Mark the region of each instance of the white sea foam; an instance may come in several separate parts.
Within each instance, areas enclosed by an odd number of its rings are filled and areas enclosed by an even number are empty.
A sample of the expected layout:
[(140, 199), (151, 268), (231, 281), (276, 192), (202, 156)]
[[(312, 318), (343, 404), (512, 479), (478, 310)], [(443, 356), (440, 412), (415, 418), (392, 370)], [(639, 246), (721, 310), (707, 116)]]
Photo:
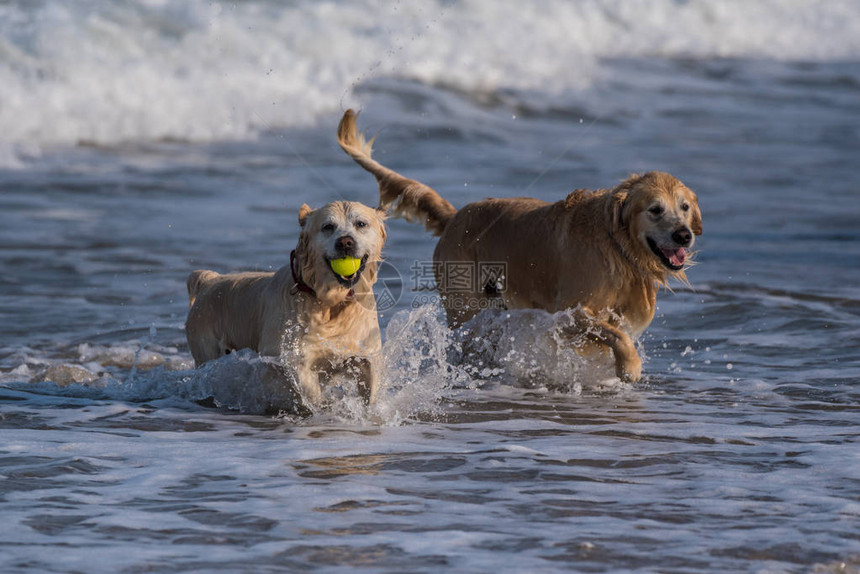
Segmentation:
[(555, 0), (527, 3), (474, 0), (454, 4), (386, 3), (367, 0), (345, 3), (303, 1), (285, 4), (260, 0), (232, 4), (195, 0), (140, 0), (114, 3), (78, 0), (66, 2), (16, 2), (0, 4), (0, 161), (7, 167), (50, 146), (90, 142), (107, 145), (120, 142), (161, 140), (208, 141), (254, 137), (262, 130), (309, 125), (325, 114), (336, 115), (343, 106), (362, 104), (352, 89), (375, 78), (394, 77), (471, 92), (512, 90), (522, 94), (555, 94), (589, 85), (602, 58), (618, 57), (724, 57), (827, 61), (860, 59), (860, 4), (849, 0), (787, 1), (783, 0), (691, 2), (676, 0), (586, 0), (574, 3)]

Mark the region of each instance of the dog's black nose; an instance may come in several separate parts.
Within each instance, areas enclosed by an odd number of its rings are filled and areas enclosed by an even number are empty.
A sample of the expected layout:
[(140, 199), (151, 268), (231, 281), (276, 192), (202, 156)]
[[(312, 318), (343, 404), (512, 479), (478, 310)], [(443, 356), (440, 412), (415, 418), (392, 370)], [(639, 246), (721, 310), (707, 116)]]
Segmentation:
[(685, 227), (677, 230), (672, 234), (672, 238), (675, 243), (683, 247), (687, 247), (691, 244), (693, 236), (691, 230)]
[(353, 251), (355, 247), (355, 241), (353, 237), (346, 235), (337, 239), (335, 245), (336, 249), (340, 252), (349, 253)]

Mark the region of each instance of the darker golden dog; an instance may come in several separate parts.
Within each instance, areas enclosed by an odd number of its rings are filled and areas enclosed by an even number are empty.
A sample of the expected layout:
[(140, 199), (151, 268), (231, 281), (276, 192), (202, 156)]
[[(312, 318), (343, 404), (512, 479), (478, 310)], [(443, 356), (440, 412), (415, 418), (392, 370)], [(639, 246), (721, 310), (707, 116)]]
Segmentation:
[[(567, 333), (576, 340), (583, 354), (612, 349), (617, 377), (634, 382), (641, 377), (641, 360), (634, 343), (654, 318), (657, 292), (672, 277), (686, 282), (685, 268), (690, 264), (690, 251), (702, 229), (702, 219), (696, 195), (675, 177), (658, 171), (632, 176), (611, 190), (577, 190), (554, 204), (531, 198), (488, 199), (466, 205), (459, 211), (429, 187), (386, 168), (371, 158), (372, 145), (357, 130), (355, 113), (347, 110), (338, 129), (339, 144), (354, 160), (377, 178), (380, 192), (380, 205), (407, 219), (422, 223), (439, 238), (434, 254), (439, 285), (451, 326), (467, 321), (481, 309), (490, 307), (488, 299), (495, 299), (508, 309), (537, 308), (553, 312), (573, 308), (576, 320)], [(444, 279), (445, 262), (504, 263), (505, 277), (491, 277), (473, 289), (449, 288)]]

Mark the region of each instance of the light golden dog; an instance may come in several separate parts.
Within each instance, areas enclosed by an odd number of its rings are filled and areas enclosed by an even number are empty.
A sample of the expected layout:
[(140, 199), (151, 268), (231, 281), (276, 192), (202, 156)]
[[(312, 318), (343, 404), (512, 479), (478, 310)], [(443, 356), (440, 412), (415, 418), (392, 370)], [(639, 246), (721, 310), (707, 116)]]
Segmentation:
[[(212, 271), (200, 270), (192, 272), (188, 280), (190, 309), (186, 323), (187, 340), (197, 366), (239, 349), (249, 348), (263, 355), (280, 357), (295, 368), (303, 397), (313, 405), (321, 401), (321, 378), (349, 369), (357, 376), (361, 395), (368, 404), (375, 399), (378, 389), (376, 364), (381, 347), (381, 339), (372, 287), (377, 277), (377, 268), (386, 236), (383, 212), (355, 202), (338, 201), (314, 210), (303, 204), (299, 212), (301, 231), (296, 249), (291, 254), (290, 263), (274, 273), (243, 273), (222, 275)], [(358, 271), (346, 278), (334, 272), (329, 261), (354, 256), (362, 261)]]
[[(634, 342), (651, 322), (655, 314), (657, 290), (673, 277), (686, 282), (685, 268), (690, 264), (689, 250), (702, 232), (702, 219), (696, 195), (680, 181), (667, 173), (653, 172), (632, 176), (611, 190), (577, 190), (554, 204), (531, 198), (489, 199), (468, 204), (458, 211), (431, 188), (382, 166), (371, 157), (372, 145), (357, 131), (355, 114), (348, 109), (338, 128), (338, 140), (342, 148), (379, 181), (380, 205), (407, 219), (423, 223), (429, 231), (440, 237), (434, 253), (436, 280), (444, 301), (449, 323), (454, 326), (469, 320), (481, 309), (497, 307), (512, 309), (535, 308), (553, 312), (572, 308), (576, 319), (567, 334), (577, 341), (583, 354), (612, 349), (617, 377), (625, 381), (637, 381), (641, 376), (641, 361)], [(446, 264), (470, 263), (481, 281), (470, 288), (454, 287), (446, 273)], [(491, 269), (501, 263), (505, 276), (478, 276), (482, 265)]]

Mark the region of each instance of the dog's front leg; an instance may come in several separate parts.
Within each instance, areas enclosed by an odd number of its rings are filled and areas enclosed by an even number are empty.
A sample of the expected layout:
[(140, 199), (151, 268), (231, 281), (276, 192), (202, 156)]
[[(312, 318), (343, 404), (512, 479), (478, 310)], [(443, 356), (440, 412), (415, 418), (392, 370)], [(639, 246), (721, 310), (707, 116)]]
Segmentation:
[(600, 320), (595, 331), (596, 338), (613, 350), (616, 364), (616, 376), (624, 382), (634, 383), (640, 381), (642, 369), (642, 362), (634, 343), (631, 337), (618, 328)]
[(369, 358), (352, 356), (346, 359), (343, 364), (344, 372), (355, 378), (359, 395), (367, 406), (376, 400), (377, 391), (376, 368), (373, 360)]
[(306, 402), (312, 405), (319, 405), (322, 400), (322, 392), (318, 372), (314, 367), (314, 361), (306, 358), (298, 362), (296, 369), (298, 382), (301, 388), (301, 392), (302, 396)]
[(351, 367), (355, 373), (359, 394), (366, 404), (371, 404), (376, 401), (377, 391), (376, 371), (372, 359), (355, 357), (350, 360)]
[(610, 348), (614, 354), (616, 375), (621, 381), (634, 383), (640, 380), (642, 369), (642, 362), (632, 338), (621, 329), (604, 320), (598, 319), (582, 308), (577, 308), (574, 314), (574, 324), (565, 329), (565, 333), (570, 336), (582, 337)]

